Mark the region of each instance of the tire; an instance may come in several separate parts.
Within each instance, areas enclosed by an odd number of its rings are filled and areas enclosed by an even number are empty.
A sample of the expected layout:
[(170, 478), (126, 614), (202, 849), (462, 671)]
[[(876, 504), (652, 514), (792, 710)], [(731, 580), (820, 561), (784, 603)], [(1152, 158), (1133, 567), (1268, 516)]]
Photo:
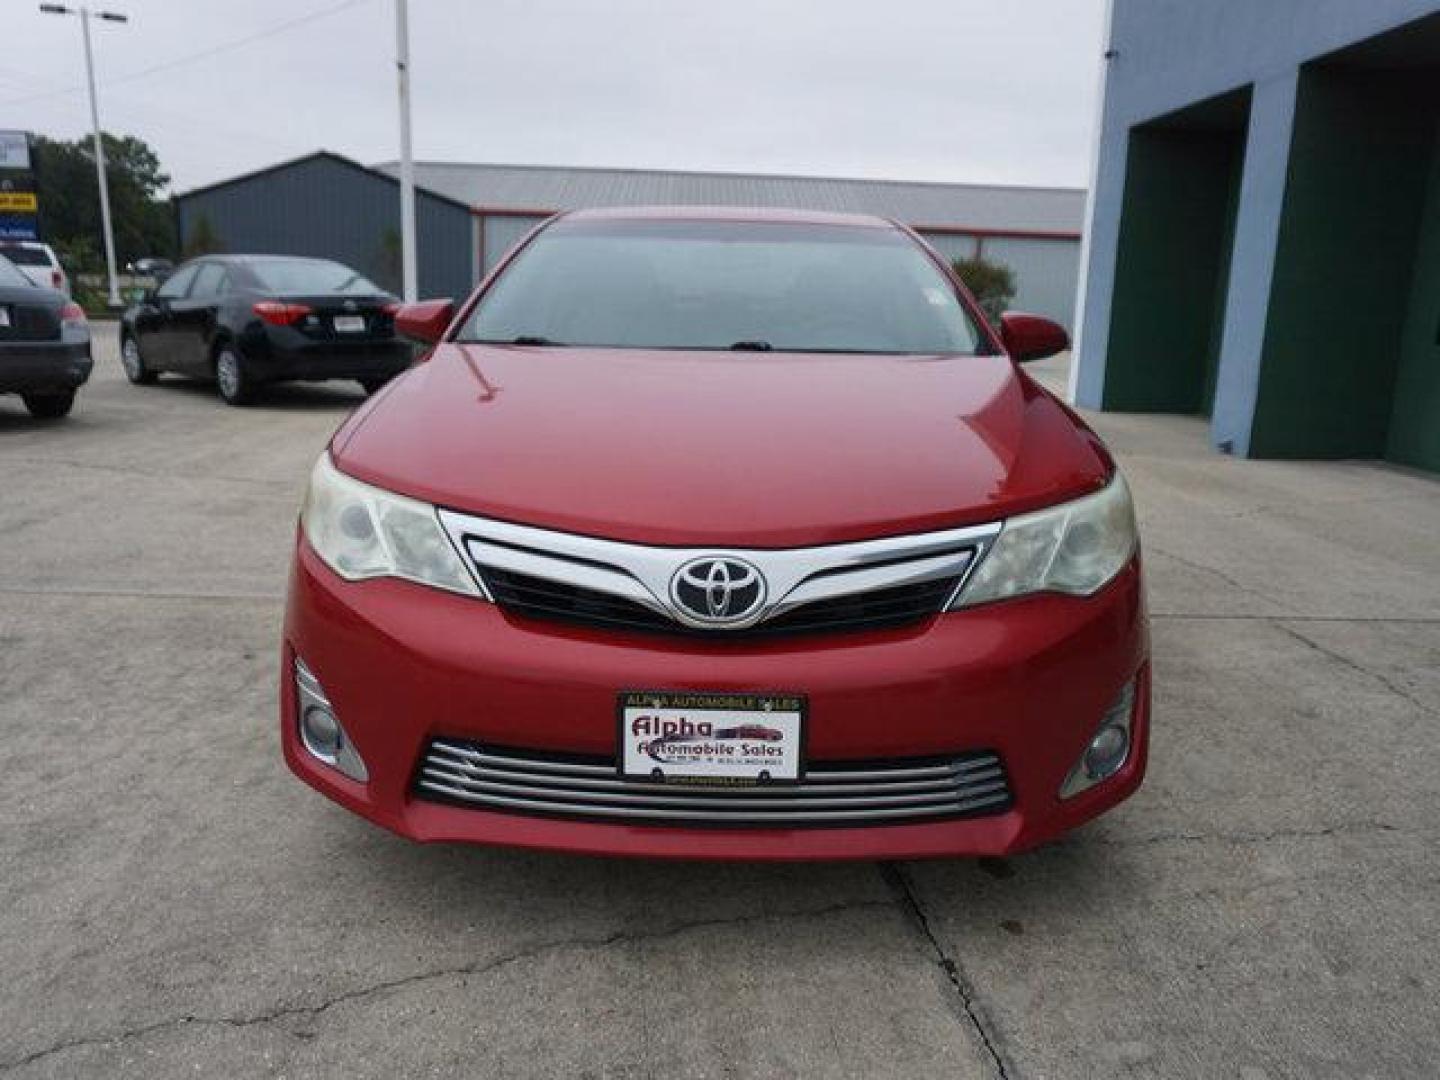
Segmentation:
[(394, 376), (382, 376), (365, 378), (357, 380), (363, 389), (367, 396), (373, 395), (390, 382)]
[(22, 399), (29, 413), (37, 419), (57, 419), (67, 416), (71, 411), (76, 394), (74, 390), (56, 392), (23, 394)]
[(141, 353), (137, 339), (128, 334), (121, 339), (121, 359), (122, 367), (128, 380), (134, 385), (149, 385), (156, 382), (157, 373), (147, 367)]
[(254, 401), (258, 385), (242, 354), (232, 346), (224, 345), (217, 352), (215, 362), (215, 373), (219, 395), (226, 404), (235, 407), (247, 406)]

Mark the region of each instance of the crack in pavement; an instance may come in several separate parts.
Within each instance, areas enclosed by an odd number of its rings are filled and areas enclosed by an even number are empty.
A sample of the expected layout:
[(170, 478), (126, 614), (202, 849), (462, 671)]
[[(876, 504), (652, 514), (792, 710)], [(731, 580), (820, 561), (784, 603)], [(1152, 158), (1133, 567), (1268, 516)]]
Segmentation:
[(928, 916), (902, 866), (892, 862), (881, 862), (878, 866), (881, 877), (892, 891), (898, 903), (934, 955), (936, 963), (951, 985), (970, 1026), (993, 1065), (996, 1076), (1003, 1080), (1009, 1080), (1012, 1074), (998, 1047), (998, 1040), (982, 1017), (976, 1003), (977, 992), (958, 961), (947, 953), (931, 927)]
[(1192, 570), (1210, 575), (1224, 582), (1244, 594), (1281, 607), (1285, 606), (1279, 600), (1257, 589), (1246, 585), (1218, 568), (1191, 560), (1152, 544), (1146, 547), (1146, 552), (1161, 556)]
[(1398, 685), (1386, 676), (1372, 670), (1325, 646), (1285, 624), (1285, 618), (1277, 617), (1272, 620), (1278, 629), (1315, 652), (1377, 682), (1390, 692), (1432, 716), (1440, 716), (1440, 711), (1417, 698), (1405, 688)]
[(285, 598), (283, 593), (264, 594), (258, 593), (220, 593), (152, 591), (142, 589), (70, 588), (19, 588), (0, 585), (0, 595), (94, 599), (115, 599), (199, 601), (229, 601), (247, 603), (264, 603), (271, 604), (283, 602)]
[[(1336, 499), (1289, 500), (1267, 503), (1218, 515), (1226, 521), (1235, 521), (1260, 516), (1276, 516), (1284, 514), (1302, 514), (1319, 509), (1328, 514), (1336, 509), (1370, 505), (1384, 505), (1392, 503), (1410, 504), (1414, 501), (1417, 492), (1408, 492), (1404, 494), (1378, 496), (1370, 495), (1361, 497)], [(1386, 475), (1393, 478), (1396, 474), (1387, 470)]]
[(296, 488), (296, 481), (292, 478), (267, 478), (245, 477), (220, 474), (207, 474), (202, 477), (196, 477), (180, 473), (159, 471), (138, 467), (55, 458), (10, 458), (10, 464), (30, 465), (39, 468), (54, 466), (177, 482), (208, 483), (212, 481), (256, 486)]
[(1352, 822), (1312, 828), (1296, 827), (1259, 831), (1230, 833), (1164, 832), (1135, 837), (1106, 836), (1102, 835), (1076, 836), (1054, 842), (1046, 846), (1053, 849), (1075, 848), (1093, 845), (1113, 847), (1136, 847), (1168, 843), (1210, 842), (1236, 844), (1259, 844), (1276, 840), (1324, 838), (1339, 835), (1363, 835), (1367, 833), (1387, 833), (1420, 835), (1387, 822), (1374, 821), (1370, 822)]
[(312, 1005), (281, 1006), (256, 1015), (235, 1017), (186, 1014), (106, 1034), (77, 1037), (59, 1042), (0, 1064), (0, 1073), (6, 1073), (71, 1050), (131, 1041), (159, 1032), (194, 1025), (240, 1029), (261, 1026), (296, 1017), (315, 1018), (338, 1006), (431, 981), (484, 975), (511, 965), (570, 949), (602, 951), (616, 945), (661, 941), (700, 930), (772, 921), (819, 919), (850, 911), (879, 910), (894, 912), (894, 901), (888, 899), (869, 901), (849, 901), (806, 910), (695, 920), (652, 932), (619, 931), (596, 938), (571, 938), (532, 944), (488, 960), (413, 973), (337, 993)]

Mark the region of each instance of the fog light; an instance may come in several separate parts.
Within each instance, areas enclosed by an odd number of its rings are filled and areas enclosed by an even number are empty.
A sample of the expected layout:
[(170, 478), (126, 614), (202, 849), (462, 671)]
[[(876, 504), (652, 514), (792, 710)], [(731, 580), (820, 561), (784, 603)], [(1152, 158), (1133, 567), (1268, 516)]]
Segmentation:
[(308, 748), (318, 756), (333, 759), (342, 747), (341, 729), (332, 712), (320, 705), (311, 705), (304, 709), (301, 719), (301, 728), (302, 736)]
[(1129, 749), (1129, 735), (1125, 729), (1117, 725), (1107, 724), (1092, 739), (1084, 755), (1083, 762), (1086, 773), (1090, 779), (1098, 781), (1114, 775), (1124, 763)]
[(1135, 700), (1135, 680), (1131, 679), (1122, 689), (1105, 713), (1080, 758), (1071, 769), (1060, 789), (1060, 798), (1069, 798), (1117, 774), (1128, 760), (1131, 747), (1131, 729)]
[(347, 735), (317, 676), (297, 657), (294, 666), (295, 686), (299, 719), (298, 726), (301, 743), (313, 757), (358, 782), (368, 781), (368, 769)]

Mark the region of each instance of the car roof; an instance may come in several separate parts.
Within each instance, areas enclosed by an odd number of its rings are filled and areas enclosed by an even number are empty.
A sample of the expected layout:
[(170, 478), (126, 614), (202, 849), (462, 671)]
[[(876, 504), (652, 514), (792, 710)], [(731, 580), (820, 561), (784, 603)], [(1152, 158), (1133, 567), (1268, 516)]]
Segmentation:
[(874, 215), (791, 209), (719, 206), (641, 206), (637, 207), (601, 208), (570, 211), (562, 215), (564, 220), (647, 221), (725, 221), (759, 223), (830, 225), (889, 229), (898, 228), (893, 222)]

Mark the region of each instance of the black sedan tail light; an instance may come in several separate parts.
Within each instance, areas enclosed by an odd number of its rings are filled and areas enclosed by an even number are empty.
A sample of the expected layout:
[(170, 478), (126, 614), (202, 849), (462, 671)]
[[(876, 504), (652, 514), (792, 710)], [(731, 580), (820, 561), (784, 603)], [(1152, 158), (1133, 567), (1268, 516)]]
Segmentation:
[(266, 323), (277, 326), (286, 326), (294, 324), (307, 315), (312, 313), (310, 305), (277, 301), (257, 301), (252, 308), (253, 312)]

